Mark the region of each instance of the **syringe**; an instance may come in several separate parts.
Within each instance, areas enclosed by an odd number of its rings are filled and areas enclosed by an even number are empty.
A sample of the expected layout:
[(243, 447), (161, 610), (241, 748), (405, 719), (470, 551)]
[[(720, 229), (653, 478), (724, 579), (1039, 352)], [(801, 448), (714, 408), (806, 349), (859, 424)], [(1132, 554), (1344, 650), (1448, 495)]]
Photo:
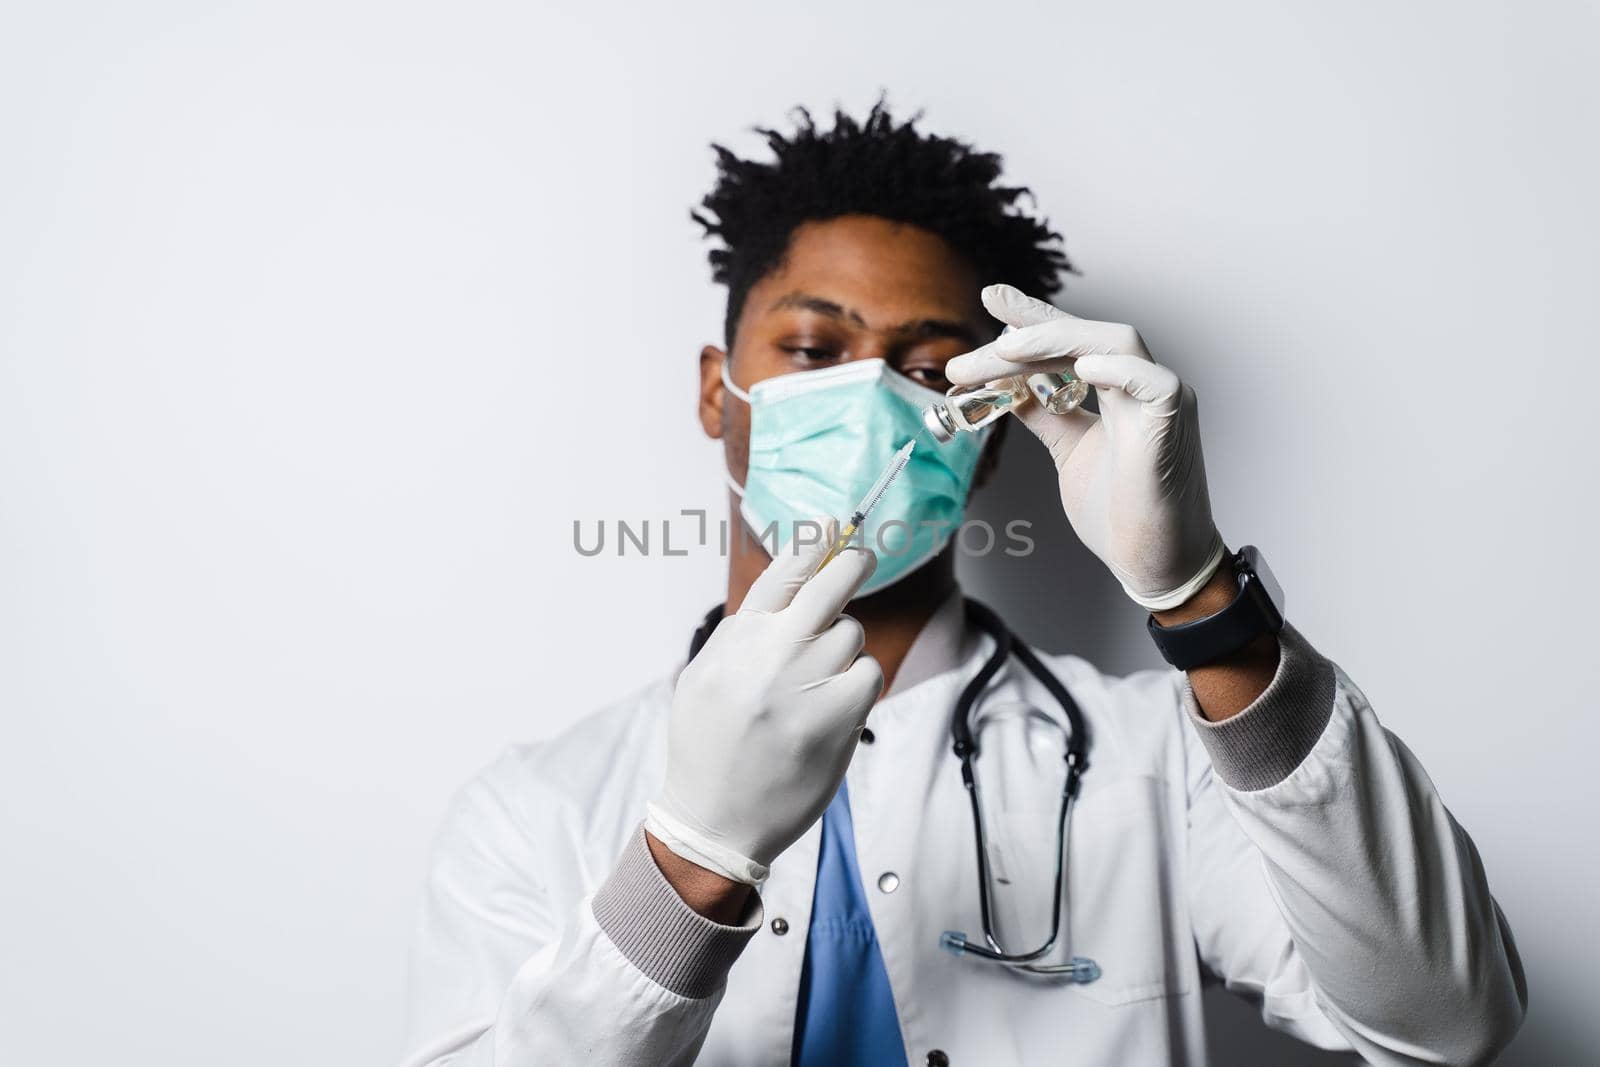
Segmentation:
[(863, 497), (853, 512), (849, 521), (841, 530), (836, 542), (812, 573), (813, 577), (845, 548), (896, 477), (906, 465), (915, 446), (915, 438), (905, 444), (896, 454), (873, 485)]

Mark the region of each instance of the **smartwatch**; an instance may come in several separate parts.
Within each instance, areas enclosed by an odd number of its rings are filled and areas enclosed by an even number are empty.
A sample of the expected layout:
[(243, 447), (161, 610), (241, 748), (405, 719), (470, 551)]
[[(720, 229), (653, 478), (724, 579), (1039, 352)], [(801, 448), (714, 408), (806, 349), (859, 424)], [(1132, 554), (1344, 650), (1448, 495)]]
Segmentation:
[(1169, 627), (1159, 626), (1153, 614), (1148, 618), (1147, 628), (1158, 649), (1169, 664), (1181, 670), (1186, 670), (1229, 656), (1263, 634), (1276, 634), (1284, 627), (1283, 593), (1258, 549), (1246, 545), (1223, 564), (1232, 567), (1240, 591), (1231, 604), (1213, 615), (1191, 622)]

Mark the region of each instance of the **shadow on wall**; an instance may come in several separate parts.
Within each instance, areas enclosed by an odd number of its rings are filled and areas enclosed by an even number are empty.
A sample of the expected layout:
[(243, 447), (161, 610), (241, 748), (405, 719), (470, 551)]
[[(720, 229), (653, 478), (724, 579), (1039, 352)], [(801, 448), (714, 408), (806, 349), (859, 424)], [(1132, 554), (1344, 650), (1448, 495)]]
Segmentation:
[[(987, 556), (961, 555), (961, 580), (968, 594), (994, 607), (1018, 634), (1037, 648), (1081, 656), (1107, 673), (1118, 674), (1164, 665), (1143, 631), (1146, 613), (1131, 602), (1101, 563), (1079, 543), (1062, 515), (1054, 468), (1045, 451), (1022, 426), (1012, 426), (1002, 444), (1001, 462), (990, 483), (974, 495), (968, 516), (991, 523), (1004, 546), (1007, 522), (1027, 520), (1035, 548), (1029, 556), (1011, 558), (998, 551)], [(1253, 1005), (1214, 988), (1206, 992), (1210, 1059), (1220, 1067), (1341, 1067), (1362, 1061), (1351, 1055), (1322, 1052), (1265, 1026)]]
[[(1128, 599), (1106, 568), (1079, 542), (1062, 514), (1055, 470), (1046, 452), (1023, 426), (1008, 426), (998, 467), (988, 484), (973, 494), (968, 519), (985, 521), (996, 531), (999, 548), (985, 555), (972, 554), (982, 547), (976, 534), (965, 538), (958, 564), (960, 577), (967, 594), (994, 607), (1017, 634), (1036, 647), (1053, 653), (1068, 652), (1085, 658), (1107, 673), (1122, 674), (1164, 664), (1143, 632), (1145, 613)], [(1006, 535), (1007, 523), (1026, 522), (1025, 534), (1035, 542), (1031, 554), (1010, 557), (1001, 550), (1012, 542)]]

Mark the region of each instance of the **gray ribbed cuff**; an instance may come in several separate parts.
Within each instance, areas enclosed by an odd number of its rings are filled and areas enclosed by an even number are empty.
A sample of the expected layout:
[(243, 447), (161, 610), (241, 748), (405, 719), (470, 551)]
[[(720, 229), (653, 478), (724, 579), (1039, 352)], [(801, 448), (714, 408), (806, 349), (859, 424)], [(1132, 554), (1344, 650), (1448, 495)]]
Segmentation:
[(1216, 773), (1226, 785), (1241, 791), (1259, 791), (1283, 781), (1300, 765), (1318, 741), (1331, 717), (1335, 688), (1333, 663), (1315, 651), (1293, 627), (1286, 625), (1279, 634), (1280, 660), (1273, 678), (1267, 689), (1243, 711), (1219, 723), (1205, 719), (1186, 677), (1182, 685), (1182, 697), (1189, 717), (1210, 755)]
[(743, 925), (729, 926), (712, 921), (691, 909), (666, 879), (650, 853), (642, 827), (631, 838), (610, 876), (595, 893), (591, 907), (597, 923), (624, 956), (650, 979), (675, 994), (694, 999), (706, 998), (722, 984), (729, 969), (763, 922), (759, 895), (752, 893), (752, 903)]

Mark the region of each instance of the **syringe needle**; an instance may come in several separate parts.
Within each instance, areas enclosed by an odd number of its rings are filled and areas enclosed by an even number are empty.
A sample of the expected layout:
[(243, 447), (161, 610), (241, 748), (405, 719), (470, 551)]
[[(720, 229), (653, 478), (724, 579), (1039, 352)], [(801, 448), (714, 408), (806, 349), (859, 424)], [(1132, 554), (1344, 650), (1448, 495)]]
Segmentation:
[(843, 526), (836, 541), (812, 573), (812, 578), (818, 573), (848, 545), (867, 517), (877, 505), (889, 486), (907, 464), (915, 446), (915, 438), (905, 444), (896, 454), (854, 510), (849, 521)]

